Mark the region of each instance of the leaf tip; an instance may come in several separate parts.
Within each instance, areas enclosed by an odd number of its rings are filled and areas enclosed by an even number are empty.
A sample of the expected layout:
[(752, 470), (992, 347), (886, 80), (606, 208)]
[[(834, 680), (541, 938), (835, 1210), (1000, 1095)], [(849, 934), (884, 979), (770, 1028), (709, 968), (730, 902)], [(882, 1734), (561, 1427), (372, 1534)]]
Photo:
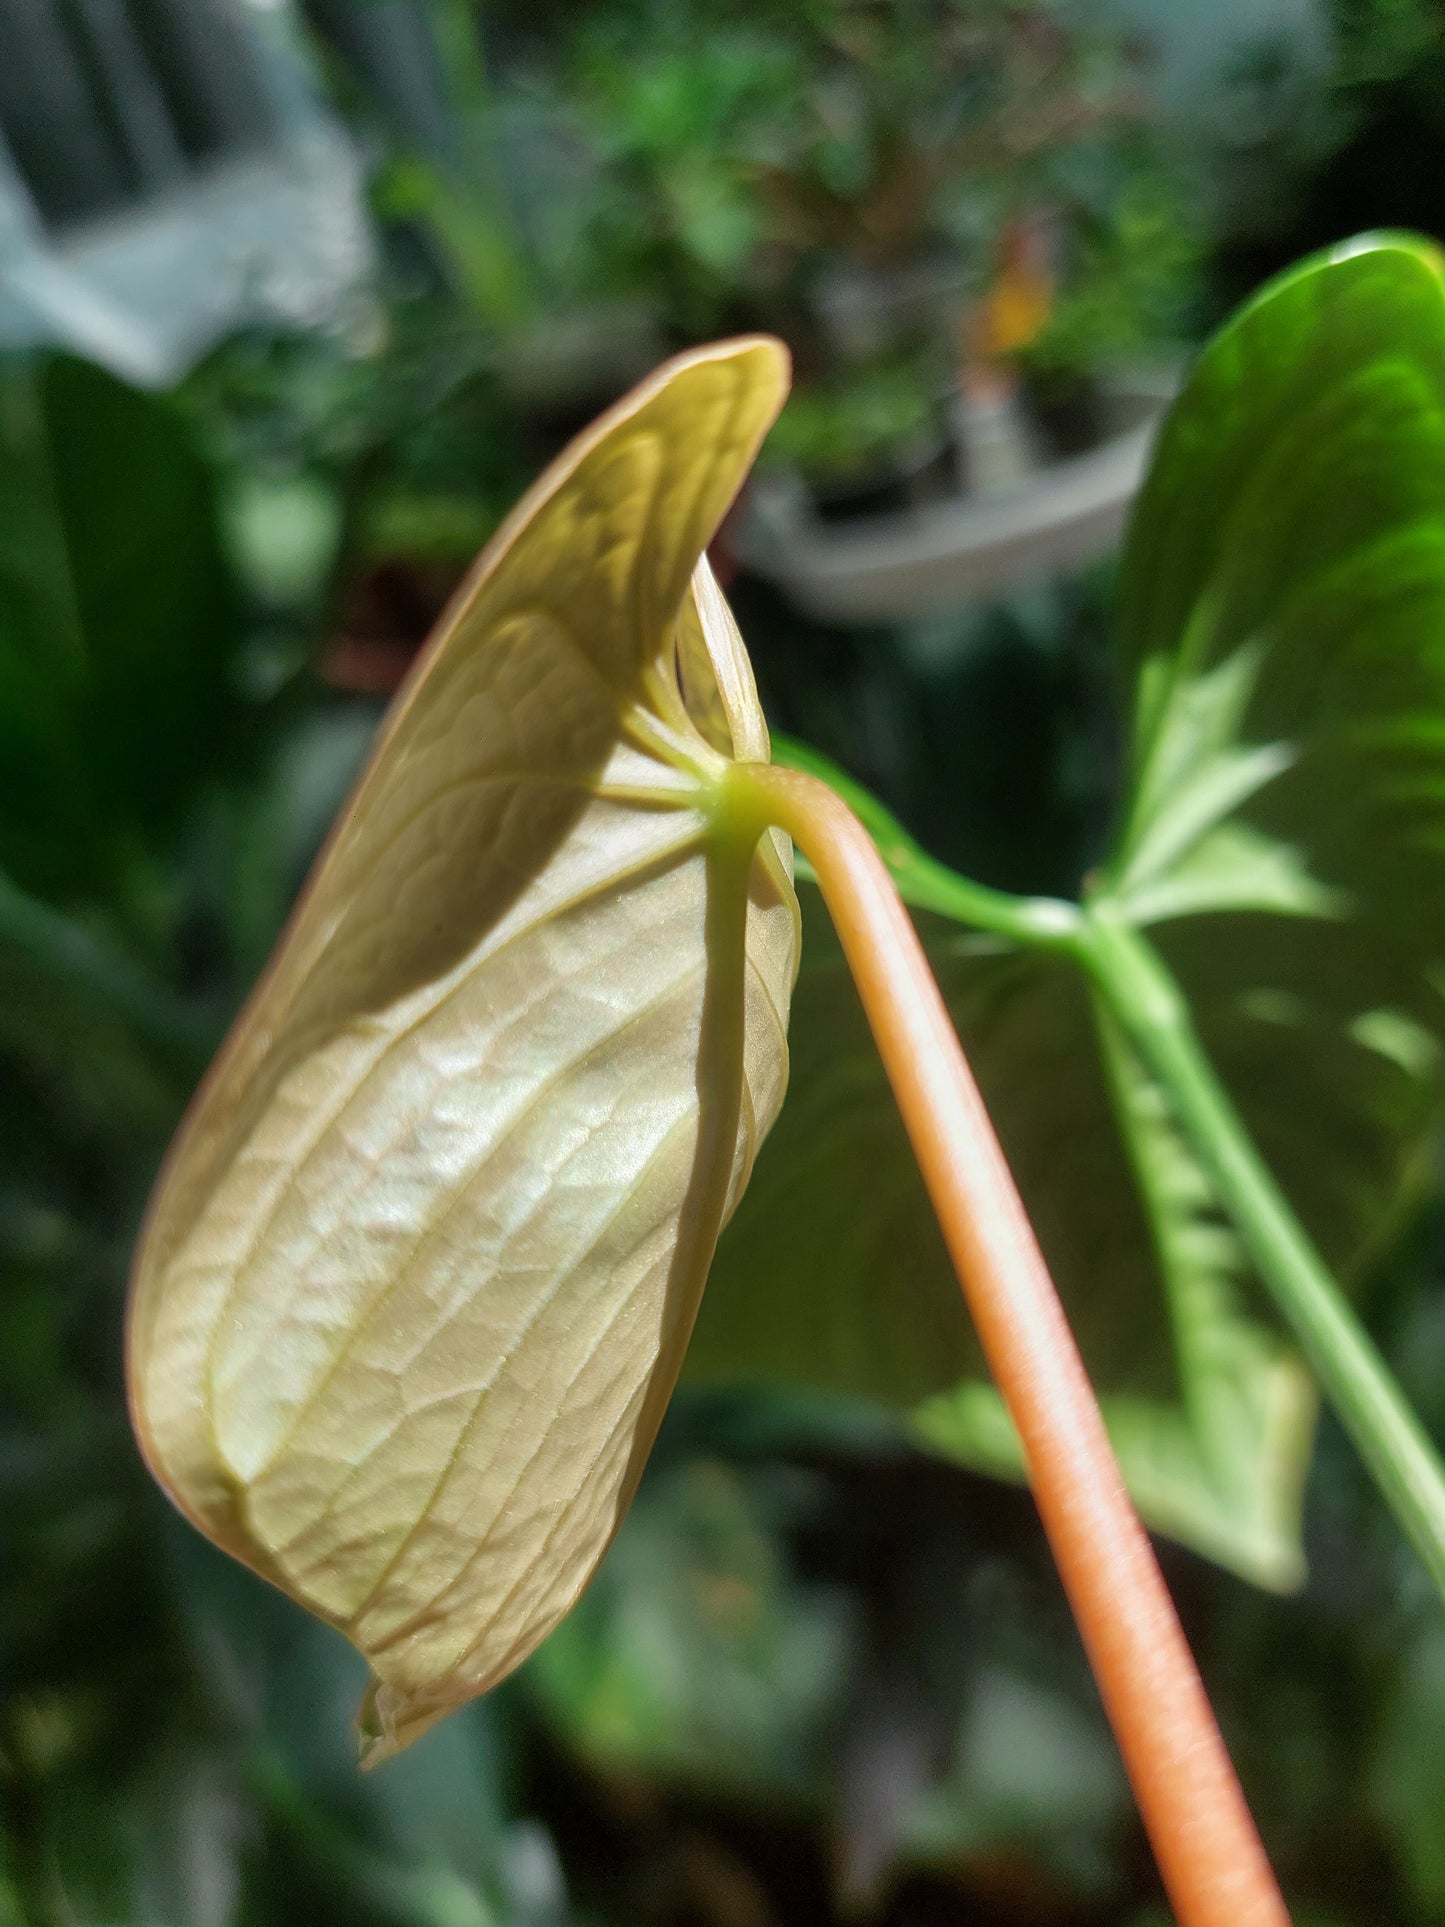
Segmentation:
[(405, 1693), (392, 1684), (373, 1676), (368, 1686), (357, 1716), (358, 1753), (360, 1768), (368, 1771), (387, 1762), (404, 1751), (453, 1707), (432, 1705), (423, 1711), (418, 1707), (415, 1697)]

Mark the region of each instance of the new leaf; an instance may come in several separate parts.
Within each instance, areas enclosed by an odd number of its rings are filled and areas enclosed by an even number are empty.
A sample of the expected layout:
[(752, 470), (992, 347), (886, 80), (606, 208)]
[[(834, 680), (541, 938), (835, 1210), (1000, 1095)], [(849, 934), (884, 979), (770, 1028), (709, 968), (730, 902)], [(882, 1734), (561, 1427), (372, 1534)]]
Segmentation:
[(480, 561), (395, 709), (269, 969), (192, 1108), (159, 1185), (134, 1273), (129, 1364), (136, 1428), (155, 1474), (197, 1526), (351, 1638), (376, 1675), (364, 1728), (375, 1757), (517, 1665), (574, 1601), (619, 1524), (674, 1383), (717, 1237), (782, 1097), (797, 931), (786, 842), (744, 839), (717, 804), (729, 758), (766, 759), (767, 736), (743, 649), (701, 556), (783, 398), (787, 369), (777, 344), (754, 339), (700, 351), (667, 366), (586, 434), (531, 491)]

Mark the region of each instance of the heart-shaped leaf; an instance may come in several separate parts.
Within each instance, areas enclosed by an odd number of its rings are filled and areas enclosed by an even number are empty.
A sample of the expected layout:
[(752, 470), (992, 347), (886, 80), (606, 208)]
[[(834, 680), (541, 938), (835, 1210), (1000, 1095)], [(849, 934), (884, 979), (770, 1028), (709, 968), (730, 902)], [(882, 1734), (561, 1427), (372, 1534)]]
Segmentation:
[[(1132, 524), (1122, 579), (1118, 629), (1134, 714), (1130, 785), (1116, 849), (1089, 895), (1094, 914), (1148, 928), (1187, 993), (1194, 1022), (1257, 1145), (1325, 1258), (1347, 1279), (1360, 1276), (1425, 1172), (1441, 1108), (1445, 973), (1445, 286), (1432, 248), (1386, 237), (1305, 264), (1260, 294), (1209, 346), (1169, 418)], [(1097, 1010), (1048, 906), (997, 906), (923, 856), (875, 805), (870, 821), (906, 896), (957, 921), (993, 923), (1004, 943), (929, 923), (930, 949), (1103, 1400), (1122, 1465), (1149, 1521), (1263, 1583), (1288, 1584), (1302, 1569), (1297, 1527), (1313, 1396), (1170, 1100), (1111, 1017)], [(713, 1377), (762, 1372), (891, 1400), (935, 1443), (976, 1465), (1017, 1468), (1017, 1450), (997, 1396), (985, 1385), (902, 1135), (889, 1113), (853, 994), (810, 933), (789, 1110), (723, 1247), (693, 1363)], [(792, 1310), (760, 1327), (760, 1305), (781, 1305), (786, 1278)]]
[(1136, 687), (1131, 793), (1120, 839), (1096, 892), (1112, 914), (1148, 926), (1187, 992), (1196, 1025), (1261, 1150), (1327, 1261), (1346, 1277), (1357, 1274), (1423, 1173), (1441, 1103), (1445, 1005), (1445, 265), (1432, 248), (1402, 238), (1358, 243), (1288, 274), (1248, 307), (1206, 353), (1168, 424), (1130, 534), (1120, 607), (1120, 642)]
[(479, 564), (399, 702), (270, 967), (184, 1124), (155, 1198), (135, 1270), (129, 1339), (133, 1412), (149, 1463), (180, 1506), (212, 1538), (348, 1634), (376, 1675), (365, 1727), (375, 1755), (394, 1748), (519, 1663), (574, 1601), (620, 1522), (675, 1379), (716, 1239), (782, 1097), (798, 924), (785, 840), (752, 841), (715, 805), (729, 756), (766, 759), (768, 740), (745, 655), (701, 556), (784, 395), (786, 362), (775, 343), (748, 340), (694, 353), (667, 366), (586, 434), (530, 492)]

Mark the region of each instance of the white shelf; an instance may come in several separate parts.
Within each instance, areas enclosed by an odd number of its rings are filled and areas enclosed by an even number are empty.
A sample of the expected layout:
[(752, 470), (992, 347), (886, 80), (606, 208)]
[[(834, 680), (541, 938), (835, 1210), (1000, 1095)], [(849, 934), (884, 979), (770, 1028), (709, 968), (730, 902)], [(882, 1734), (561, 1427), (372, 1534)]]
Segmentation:
[(737, 556), (750, 569), (775, 583), (804, 614), (838, 623), (866, 623), (934, 611), (1007, 589), (1105, 555), (1117, 542), (1144, 474), (1157, 426), (1178, 382), (1177, 370), (1131, 373), (1110, 384), (1111, 412), (1122, 424), (1117, 432), (1089, 452), (1048, 465), (1014, 489), (990, 496), (962, 496), (847, 522), (824, 522), (800, 480), (764, 478), (752, 489), (737, 540)]

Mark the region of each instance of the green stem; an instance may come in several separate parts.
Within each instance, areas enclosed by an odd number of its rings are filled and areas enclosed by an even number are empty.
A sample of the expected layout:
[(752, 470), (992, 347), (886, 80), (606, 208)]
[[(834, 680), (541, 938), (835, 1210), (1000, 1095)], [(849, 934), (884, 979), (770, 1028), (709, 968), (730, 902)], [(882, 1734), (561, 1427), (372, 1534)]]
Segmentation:
[(1434, 1446), (1262, 1160), (1197, 1037), (1184, 995), (1156, 951), (1143, 935), (1096, 903), (1087, 914), (1077, 939), (1077, 952), (1105, 1004), (1164, 1089), (1275, 1302), (1304, 1350), (1331, 1401), (1424, 1563), (1445, 1593), (1445, 1472)]
[(825, 757), (793, 738), (774, 736), (772, 764), (815, 776), (841, 796), (869, 833), (908, 906), (934, 912), (1033, 950), (1073, 950), (1081, 919), (1078, 905), (1060, 899), (1022, 897), (969, 880), (928, 854), (876, 798)]
[(1080, 921), (1075, 906), (1059, 899), (1019, 897), (966, 879), (921, 851), (912, 863), (899, 891), (913, 907), (935, 911), (1033, 950), (1073, 950)]

